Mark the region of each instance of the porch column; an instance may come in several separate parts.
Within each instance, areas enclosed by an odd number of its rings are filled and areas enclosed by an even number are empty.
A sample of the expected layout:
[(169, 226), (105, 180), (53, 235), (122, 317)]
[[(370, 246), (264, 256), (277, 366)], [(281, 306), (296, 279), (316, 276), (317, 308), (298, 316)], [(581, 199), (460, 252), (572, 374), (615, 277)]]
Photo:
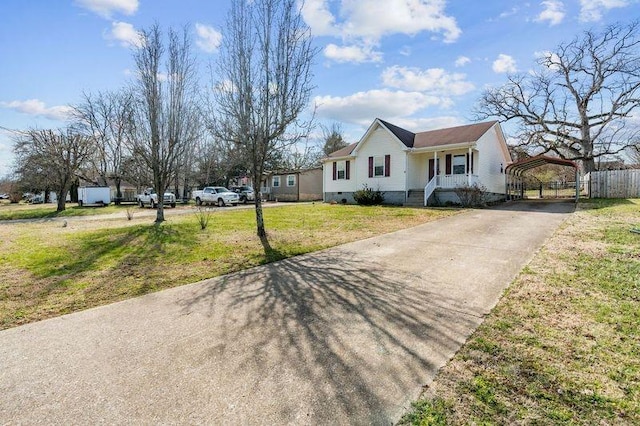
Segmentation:
[(468, 172), (467, 175), (467, 185), (471, 187), (472, 181), (472, 177), (471, 177), (473, 170), (472, 172), (471, 164), (473, 163), (472, 159), (473, 151), (472, 153), (472, 148), (470, 145), (468, 148), (468, 161), (467, 168)]
[(437, 186), (438, 176), (438, 152), (436, 151), (434, 151), (434, 162), (433, 171), (434, 177), (436, 180), (436, 184)]

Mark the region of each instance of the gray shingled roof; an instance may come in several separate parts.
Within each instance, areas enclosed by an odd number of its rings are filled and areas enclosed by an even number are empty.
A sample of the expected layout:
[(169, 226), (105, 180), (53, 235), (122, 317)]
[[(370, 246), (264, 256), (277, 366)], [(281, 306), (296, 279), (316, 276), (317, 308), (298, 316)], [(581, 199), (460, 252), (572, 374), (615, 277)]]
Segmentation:
[(341, 157), (350, 155), (355, 148), (357, 144), (357, 142), (351, 144), (346, 147), (329, 154), (328, 157)]
[(435, 130), (417, 133), (414, 140), (413, 148), (425, 148), (446, 145), (475, 142), (493, 126), (497, 121), (486, 122)]
[(406, 146), (410, 148), (413, 147), (414, 143), (415, 134), (414, 133), (404, 129), (392, 124), (380, 119), (377, 119), (388, 129)]
[[(439, 146), (475, 142), (493, 126), (498, 121), (491, 121), (429, 131), (414, 133), (380, 119), (377, 119), (406, 146), (410, 148), (429, 148)], [(334, 158), (346, 156), (350, 155), (356, 147), (357, 143), (352, 144), (328, 155), (328, 157)]]

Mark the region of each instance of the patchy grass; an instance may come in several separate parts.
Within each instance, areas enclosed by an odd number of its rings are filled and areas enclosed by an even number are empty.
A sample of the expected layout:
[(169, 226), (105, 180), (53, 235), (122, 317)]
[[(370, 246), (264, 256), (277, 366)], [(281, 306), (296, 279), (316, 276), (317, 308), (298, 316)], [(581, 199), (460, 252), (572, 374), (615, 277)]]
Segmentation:
[(512, 284), (500, 302), (454, 358), (443, 368), (410, 413), (400, 423), (419, 425), (444, 424), (640, 424), (640, 235), (628, 231), (640, 224), (640, 200), (591, 200), (580, 204), (578, 211), (562, 226)]
[(40, 219), (45, 219), (59, 217), (88, 216), (114, 213), (119, 212), (125, 212), (127, 207), (133, 207), (130, 205), (123, 205), (117, 206), (112, 204), (104, 207), (81, 207), (74, 203), (67, 203), (66, 210), (60, 212), (56, 212), (57, 204), (28, 204), (22, 203), (16, 204), (2, 203), (0, 206), (0, 220)]
[(210, 224), (203, 230), (195, 213), (171, 217), (161, 225), (150, 224), (148, 219), (136, 217), (128, 221), (124, 215), (117, 220), (100, 219), (69, 221), (66, 227), (59, 222), (29, 223), (6, 223), (0, 226), (4, 236), (0, 244), (0, 328), (6, 328), (88, 308), (163, 289), (212, 277), (281, 259), (412, 226), (453, 214), (455, 210), (348, 206), (320, 204), (307, 204), (264, 208), (264, 215), (272, 250), (266, 253), (255, 233), (255, 214), (253, 209), (232, 210), (216, 209), (211, 211)]

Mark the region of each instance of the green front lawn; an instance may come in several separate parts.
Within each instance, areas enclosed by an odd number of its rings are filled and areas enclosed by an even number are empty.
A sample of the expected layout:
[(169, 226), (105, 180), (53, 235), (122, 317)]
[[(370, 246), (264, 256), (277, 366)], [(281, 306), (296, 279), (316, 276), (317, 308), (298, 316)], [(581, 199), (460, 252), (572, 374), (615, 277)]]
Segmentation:
[(625, 425), (640, 424), (640, 235), (629, 231), (640, 226), (640, 200), (589, 200), (580, 204), (578, 210), (546, 244), (510, 287), (498, 305), (453, 359), (440, 372), (410, 413), (403, 418), (402, 424), (427, 425), (466, 424), (528, 424)]
[(69, 220), (66, 226), (58, 222), (1, 224), (3, 239), (0, 245), (0, 328), (6, 328), (119, 300), (244, 269), (269, 262), (412, 226), (453, 214), (456, 210), (348, 206), (317, 203), (300, 205), (286, 205), (263, 209), (272, 250), (266, 253), (255, 233), (255, 213), (253, 209), (230, 210), (214, 208), (209, 211), (211, 219), (207, 228), (202, 231), (195, 213), (169, 217), (166, 222), (158, 226), (151, 223), (152, 219), (134, 216), (133, 221), (122, 219), (78, 221)]

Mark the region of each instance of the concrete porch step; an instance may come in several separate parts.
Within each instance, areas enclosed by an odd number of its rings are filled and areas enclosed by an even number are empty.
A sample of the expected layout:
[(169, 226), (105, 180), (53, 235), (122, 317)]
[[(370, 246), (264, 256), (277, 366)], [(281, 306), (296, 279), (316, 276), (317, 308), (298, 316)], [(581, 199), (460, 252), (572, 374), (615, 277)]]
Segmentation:
[(406, 201), (403, 206), (412, 207), (424, 207), (424, 190), (410, 190)]

